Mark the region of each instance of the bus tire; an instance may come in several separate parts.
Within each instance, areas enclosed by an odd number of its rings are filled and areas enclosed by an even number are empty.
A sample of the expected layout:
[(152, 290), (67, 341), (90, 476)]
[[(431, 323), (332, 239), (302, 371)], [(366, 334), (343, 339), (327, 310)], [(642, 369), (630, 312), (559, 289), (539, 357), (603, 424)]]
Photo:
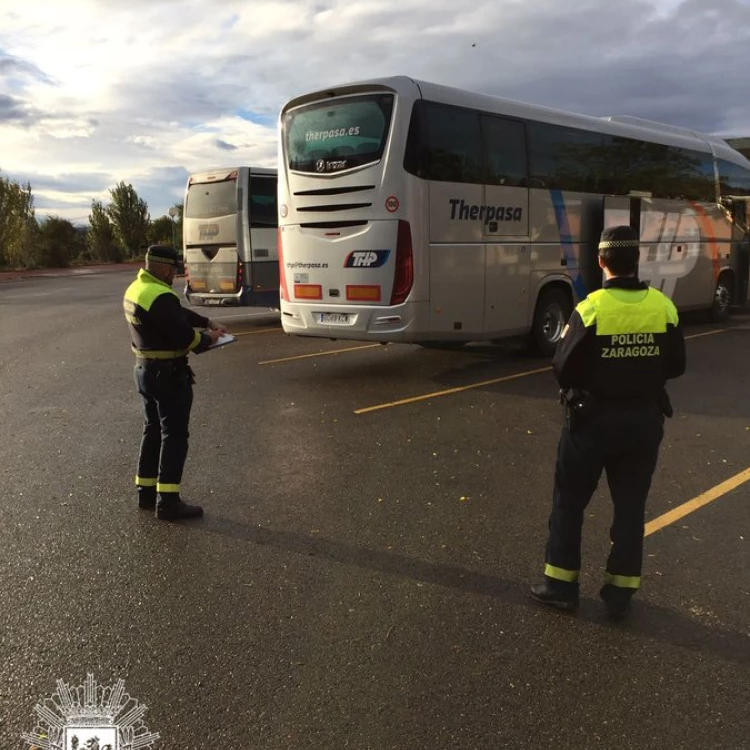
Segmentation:
[(530, 334), (530, 345), (533, 353), (547, 357), (552, 356), (555, 352), (565, 326), (572, 312), (573, 307), (570, 295), (558, 287), (543, 290), (537, 302)]
[(734, 280), (730, 273), (725, 272), (720, 275), (716, 285), (713, 302), (711, 310), (711, 322), (718, 323), (727, 320), (730, 314), (732, 301), (734, 298)]

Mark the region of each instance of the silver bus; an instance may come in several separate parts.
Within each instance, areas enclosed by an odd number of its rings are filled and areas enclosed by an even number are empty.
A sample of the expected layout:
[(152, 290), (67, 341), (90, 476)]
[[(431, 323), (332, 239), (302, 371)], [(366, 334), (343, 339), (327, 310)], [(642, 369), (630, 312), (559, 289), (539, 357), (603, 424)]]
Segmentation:
[(275, 170), (242, 166), (222, 168), (189, 176), (186, 187), (183, 226), (183, 254), (186, 276), (185, 294), (189, 302), (196, 305), (242, 305), (278, 308), (279, 300), (277, 177)]
[(670, 294), (680, 310), (707, 309), (718, 320), (747, 298), (748, 266), (746, 202), (750, 192), (750, 162), (719, 138), (636, 118), (584, 116), (399, 77), (336, 86), (297, 97), (284, 106), (280, 115), (279, 244), (282, 325), (287, 334), (433, 345), (526, 335), (540, 353), (552, 353), (574, 304), (603, 283), (597, 260), (598, 237), (605, 226), (625, 222), (641, 231), (640, 277)]

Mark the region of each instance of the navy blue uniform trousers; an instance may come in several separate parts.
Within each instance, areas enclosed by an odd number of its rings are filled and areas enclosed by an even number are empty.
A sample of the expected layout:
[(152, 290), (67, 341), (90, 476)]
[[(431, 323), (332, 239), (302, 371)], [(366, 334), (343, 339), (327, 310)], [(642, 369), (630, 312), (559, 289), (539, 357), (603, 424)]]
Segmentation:
[[(614, 508), (614, 516), (610, 531), (612, 545), (606, 568), (607, 582), (633, 589), (639, 588), (642, 564), (645, 506), (663, 435), (664, 417), (657, 403), (636, 405), (611, 402), (594, 406), (583, 422), (572, 430), (567, 423), (563, 428), (559, 443), (554, 482), (553, 507), (549, 522), (549, 535), (546, 550), (546, 567), (577, 574), (581, 566), (581, 541), (584, 512), (605, 470)], [(566, 582), (557, 576), (547, 577), (551, 585), (565, 587), (578, 580), (576, 574)]]
[(190, 415), (193, 401), (193, 374), (185, 360), (173, 361), (156, 360), (136, 363), (134, 373), (137, 389), (143, 400), (144, 410), (144, 426), (138, 461), (138, 478), (158, 479), (157, 488), (159, 492), (178, 493), (188, 449)]

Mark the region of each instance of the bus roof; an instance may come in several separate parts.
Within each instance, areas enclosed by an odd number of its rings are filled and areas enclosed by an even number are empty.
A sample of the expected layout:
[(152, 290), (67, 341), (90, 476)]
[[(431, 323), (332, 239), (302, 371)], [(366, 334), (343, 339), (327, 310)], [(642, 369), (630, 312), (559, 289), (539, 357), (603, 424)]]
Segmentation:
[(424, 99), (524, 119), (528, 119), (667, 145), (705, 152), (750, 169), (750, 161), (719, 137), (684, 128), (625, 115), (604, 117), (579, 114), (566, 111), (413, 79), (407, 76), (394, 76), (360, 81), (331, 87), (294, 98), (283, 107), (282, 114), (289, 109), (321, 98), (345, 95), (360, 92), (364, 89), (392, 91), (401, 96)]
[(230, 166), (218, 167), (214, 169), (190, 174), (188, 179), (188, 183), (193, 182), (198, 183), (215, 180), (222, 175), (225, 180), (233, 172), (238, 172), (244, 169), (249, 171), (250, 175), (277, 176), (277, 169), (246, 166)]

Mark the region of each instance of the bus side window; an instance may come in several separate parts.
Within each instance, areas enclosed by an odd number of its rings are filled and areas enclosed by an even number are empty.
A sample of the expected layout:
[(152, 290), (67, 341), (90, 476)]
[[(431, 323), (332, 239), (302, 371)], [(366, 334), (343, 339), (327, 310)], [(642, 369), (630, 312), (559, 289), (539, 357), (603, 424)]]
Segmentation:
[(491, 116), (482, 116), (482, 130), (484, 154), (482, 176), (486, 184), (509, 186), (526, 186), (528, 181), (527, 174), (526, 142), (523, 122)]
[(427, 103), (427, 139), (426, 178), (432, 180), (465, 183), (481, 184), (481, 131), (479, 114), (475, 111), (447, 105)]

